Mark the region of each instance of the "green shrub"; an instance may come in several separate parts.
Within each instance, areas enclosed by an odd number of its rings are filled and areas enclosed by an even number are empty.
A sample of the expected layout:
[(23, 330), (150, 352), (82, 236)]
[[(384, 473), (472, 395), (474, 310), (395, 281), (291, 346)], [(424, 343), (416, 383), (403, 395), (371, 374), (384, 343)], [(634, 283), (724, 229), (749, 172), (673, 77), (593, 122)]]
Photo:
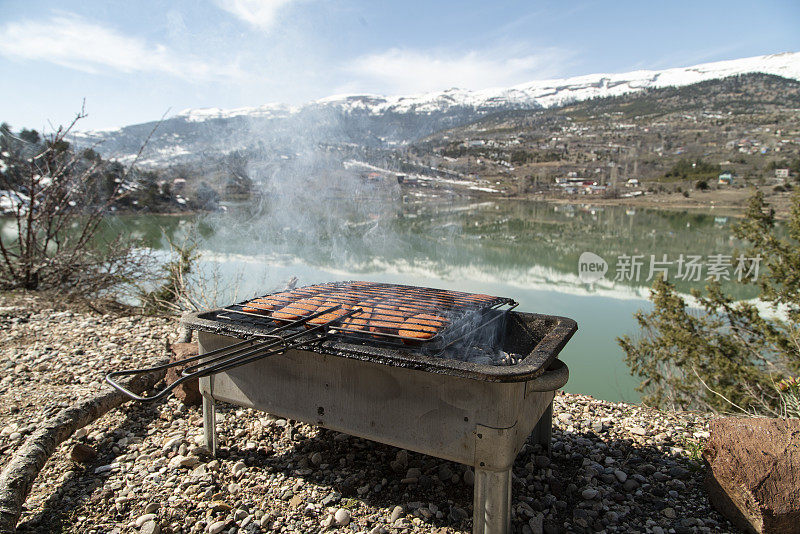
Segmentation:
[(751, 199), (745, 220), (734, 228), (735, 236), (748, 242), (748, 248), (741, 254), (746, 258), (761, 258), (759, 279), (751, 282), (759, 287), (762, 307), (748, 301), (737, 301), (723, 292), (719, 283), (711, 282), (703, 293), (696, 290), (692, 292), (699, 304), (699, 309), (691, 309), (672, 284), (660, 278), (653, 284), (650, 299), (655, 307), (650, 313), (638, 312), (635, 316), (642, 330), (637, 339), (626, 336), (617, 339), (626, 354), (625, 360), (634, 375), (642, 379), (638, 389), (643, 395), (644, 402), (657, 406), (686, 409), (737, 410), (784, 416), (798, 397), (796, 389), (783, 390), (777, 384), (796, 384), (800, 369), (800, 193), (792, 198), (792, 211), (785, 236), (776, 232), (774, 214), (759, 191)]

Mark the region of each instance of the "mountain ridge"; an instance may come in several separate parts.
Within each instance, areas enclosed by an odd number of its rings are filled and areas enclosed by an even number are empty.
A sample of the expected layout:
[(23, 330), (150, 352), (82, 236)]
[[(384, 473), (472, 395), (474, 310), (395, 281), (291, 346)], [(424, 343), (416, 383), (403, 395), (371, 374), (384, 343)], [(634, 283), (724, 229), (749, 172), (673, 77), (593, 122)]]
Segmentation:
[(235, 108), (227, 110), (219, 108), (189, 108), (181, 111), (175, 116), (200, 119), (205, 115), (209, 118), (225, 118), (247, 114), (260, 114), (278, 110), (288, 113), (297, 112), (308, 106), (321, 105), (342, 105), (353, 102), (354, 107), (370, 108), (363, 101), (373, 100), (372, 112), (420, 111), (435, 103), (442, 104), (446, 100), (452, 100), (454, 105), (470, 105), (476, 107), (488, 107), (513, 103), (551, 107), (577, 100), (583, 100), (600, 96), (614, 96), (647, 88), (653, 88), (688, 85), (707, 80), (754, 72), (760, 72), (800, 80), (800, 52), (784, 52), (773, 54), (659, 70), (639, 70), (622, 73), (596, 73), (571, 77), (527, 82), (506, 88), (494, 88), (479, 90), (470, 90), (455, 88), (413, 95), (386, 96), (377, 94), (361, 93), (328, 96), (299, 106), (290, 106), (278, 103), (271, 103), (260, 106)]
[[(140, 164), (155, 166), (219, 155), (256, 146), (274, 151), (286, 151), (298, 146), (312, 147), (319, 143), (353, 143), (368, 146), (389, 146), (409, 143), (441, 130), (463, 125), (499, 111), (549, 108), (602, 97), (623, 95), (652, 88), (677, 87), (748, 73), (762, 73), (800, 80), (800, 51), (775, 54), (661, 70), (641, 70), (616, 74), (600, 73), (560, 79), (529, 82), (511, 87), (471, 91), (453, 88), (442, 91), (412, 95), (386, 96), (363, 94), (330, 96), (298, 106), (275, 104), (228, 109), (214, 108), (189, 108), (162, 121), (149, 141)], [(94, 146), (105, 156), (129, 162), (157, 123), (147, 122), (111, 130), (76, 132), (71, 139), (79, 145)]]

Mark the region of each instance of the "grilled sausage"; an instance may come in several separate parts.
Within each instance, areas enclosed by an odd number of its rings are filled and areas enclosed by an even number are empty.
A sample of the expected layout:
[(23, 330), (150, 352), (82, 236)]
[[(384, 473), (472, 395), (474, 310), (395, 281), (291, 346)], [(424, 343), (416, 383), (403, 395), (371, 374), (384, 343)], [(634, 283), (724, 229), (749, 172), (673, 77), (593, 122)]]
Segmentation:
[(315, 312), (324, 301), (322, 297), (317, 296), (304, 298), (288, 304), (279, 309), (272, 314), (272, 318), (281, 321), (293, 321), (305, 316), (307, 316)]
[(354, 307), (362, 310), (347, 318), (343, 323), (344, 327), (349, 330), (360, 330), (364, 331), (369, 329), (369, 324), (374, 312), (373, 305), (374, 307), (374, 302), (370, 301), (366, 301), (356, 304)]
[(418, 339), (422, 340), (431, 338), (446, 324), (446, 320), (442, 317), (428, 314), (419, 314), (411, 317), (405, 321), (399, 331), (399, 335), (403, 337)]
[(291, 292), (284, 292), (264, 297), (253, 299), (243, 306), (243, 311), (250, 313), (259, 313), (266, 314), (272, 310), (278, 309), (286, 305), (291, 301), (293, 297)]
[(320, 305), (316, 311), (318, 312), (338, 305), (342, 307), (314, 318), (310, 319), (307, 324), (312, 325), (318, 325), (325, 324), (340, 318), (348, 313), (353, 307), (351, 303), (347, 302), (342, 302), (335, 300), (326, 300), (320, 304)]
[(381, 304), (376, 306), (370, 322), (370, 332), (378, 332), (396, 334), (399, 328), (408, 317), (410, 313), (401, 311), (398, 306)]

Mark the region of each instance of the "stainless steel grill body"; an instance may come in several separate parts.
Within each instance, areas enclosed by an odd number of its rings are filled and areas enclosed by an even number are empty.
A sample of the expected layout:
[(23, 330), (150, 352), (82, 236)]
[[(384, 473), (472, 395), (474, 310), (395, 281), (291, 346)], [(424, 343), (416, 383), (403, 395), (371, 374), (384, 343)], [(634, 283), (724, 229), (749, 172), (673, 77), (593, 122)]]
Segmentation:
[[(568, 373), (566, 366), (555, 358), (577, 327), (573, 321), (563, 318), (511, 312), (515, 320), (509, 322), (511, 330), (533, 324), (541, 326), (539, 333), (528, 332), (527, 356), (520, 365), (494, 369), (466, 362), (432, 362), (425, 356), (390, 354), (351, 351), (343, 344), (306, 350), (294, 350), (199, 379), (204, 401), (204, 425), (208, 447), (215, 451), (214, 402), (222, 401), (256, 409), (368, 439), (472, 466), (475, 471), (473, 532), (477, 534), (503, 534), (510, 531), (511, 468), (519, 450), (533, 431), (535, 440), (549, 447), (554, 391), (567, 383)], [(240, 337), (193, 317), (186, 322), (198, 330), (201, 354), (236, 343)], [(523, 337), (522, 331), (505, 336), (513, 344)]]

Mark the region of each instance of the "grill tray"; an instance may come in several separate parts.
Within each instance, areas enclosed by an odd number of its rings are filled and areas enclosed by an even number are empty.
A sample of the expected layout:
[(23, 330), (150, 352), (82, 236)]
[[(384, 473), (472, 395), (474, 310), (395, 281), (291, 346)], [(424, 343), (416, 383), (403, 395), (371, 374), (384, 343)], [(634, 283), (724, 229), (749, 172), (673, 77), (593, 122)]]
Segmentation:
[[(570, 318), (495, 309), (503, 304), (514, 305), (513, 300), (497, 297), (484, 307), (467, 311), (471, 313), (482, 313), (484, 322), (505, 317), (502, 350), (522, 355), (522, 360), (515, 365), (499, 366), (463, 361), (435, 356), (450, 329), (464, 323), (455, 320), (440, 333), (439, 339), (432, 338), (429, 342), (410, 346), (389, 337), (375, 338), (372, 333), (360, 336), (347, 332), (339, 332), (322, 339), (309, 350), (321, 353), (437, 373), (493, 382), (510, 382), (527, 381), (545, 372), (578, 328), (577, 324)], [(228, 307), (189, 314), (182, 319), (182, 324), (188, 328), (240, 339), (251, 339), (268, 334), (276, 325), (269, 317), (252, 314), (231, 313), (237, 306), (241, 308), (243, 302)], [(412, 287), (384, 284), (395, 287)]]
[[(295, 301), (317, 296), (331, 305), (353, 305), (368, 301), (384, 328), (380, 330), (368, 329), (374, 322), (359, 327), (344, 322), (330, 328), (336, 334), (364, 341), (395, 346), (411, 344), (428, 352), (440, 350), (473, 331), (489, 324), (488, 311), (507, 306), (511, 309), (517, 305), (512, 299), (445, 290), (395, 284), (347, 281), (318, 284), (266, 295), (227, 306), (224, 312), (216, 314), (216, 319), (236, 323), (246, 319), (257, 327), (263, 324), (266, 329), (275, 328), (276, 324), (271, 315), (278, 310), (247, 311), (261, 306), (255, 301), (269, 297), (280, 302), (279, 307), (286, 306), (290, 308)], [(426, 315), (443, 318), (443, 325), (429, 338), (414, 338), (399, 332), (424, 332), (422, 324), (414, 324), (414, 317), (409, 318), (412, 324), (404, 323), (405, 319), (412, 316)], [(292, 308), (299, 318), (308, 318), (313, 312)], [(403, 317), (396, 307), (413, 307), (414, 311), (407, 311)]]

